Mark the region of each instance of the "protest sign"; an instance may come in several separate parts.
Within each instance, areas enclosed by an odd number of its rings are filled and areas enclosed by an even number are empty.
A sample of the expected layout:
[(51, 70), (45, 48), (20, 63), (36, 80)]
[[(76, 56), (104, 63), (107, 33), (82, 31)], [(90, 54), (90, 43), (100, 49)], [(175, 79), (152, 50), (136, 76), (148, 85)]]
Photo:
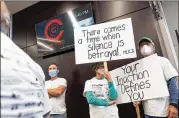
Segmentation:
[(107, 61), (114, 60), (130, 58), (135, 58), (136, 56), (136, 52), (134, 38), (132, 24), (131, 18), (127, 18), (127, 19), (120, 20), (94, 25), (81, 28), (75, 28), (74, 30), (75, 50), (76, 64), (90, 63), (95, 62)]
[(162, 97), (167, 96), (169, 96), (169, 94), (166, 82), (164, 76), (162, 68), (158, 61), (157, 53), (153, 55), (145, 58), (126, 65), (111, 71), (110, 72), (112, 78), (117, 87), (118, 96), (117, 103), (117, 104), (128, 103), (134, 101), (140, 101), (149, 99)]

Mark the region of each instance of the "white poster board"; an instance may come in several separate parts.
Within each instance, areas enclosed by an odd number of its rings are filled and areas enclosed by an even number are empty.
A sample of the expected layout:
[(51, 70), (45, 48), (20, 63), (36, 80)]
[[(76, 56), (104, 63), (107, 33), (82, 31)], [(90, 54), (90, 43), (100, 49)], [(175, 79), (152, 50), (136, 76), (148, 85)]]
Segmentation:
[(117, 104), (128, 103), (134, 101), (138, 101), (167, 96), (169, 96), (169, 94), (167, 86), (163, 73), (162, 68), (159, 64), (157, 56), (157, 54), (150, 56), (140, 60), (134, 62), (116, 69), (111, 71), (110, 73), (113, 80), (117, 87), (118, 96), (117, 103)]
[(85, 27), (79, 28), (74, 29), (75, 50), (76, 64), (90, 63), (94, 62), (98, 62), (114, 60), (129, 58), (135, 58), (136, 56), (136, 52), (134, 38), (132, 24), (131, 18), (127, 18), (127, 19), (120, 20), (99, 24)]

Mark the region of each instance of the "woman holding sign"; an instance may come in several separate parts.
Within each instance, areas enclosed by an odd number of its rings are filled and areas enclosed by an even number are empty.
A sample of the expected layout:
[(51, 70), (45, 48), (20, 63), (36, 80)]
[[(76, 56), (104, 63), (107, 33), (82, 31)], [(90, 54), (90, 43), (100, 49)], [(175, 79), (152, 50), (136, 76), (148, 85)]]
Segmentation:
[(96, 73), (96, 76), (91, 79), (86, 81), (84, 91), (84, 95), (86, 98), (89, 104), (90, 112), (90, 118), (119, 118), (118, 113), (118, 109), (116, 105), (115, 101), (117, 97), (117, 92), (114, 86), (114, 84), (111, 78), (109, 73), (105, 73), (104, 66), (102, 62), (98, 63), (93, 64), (93, 69)]

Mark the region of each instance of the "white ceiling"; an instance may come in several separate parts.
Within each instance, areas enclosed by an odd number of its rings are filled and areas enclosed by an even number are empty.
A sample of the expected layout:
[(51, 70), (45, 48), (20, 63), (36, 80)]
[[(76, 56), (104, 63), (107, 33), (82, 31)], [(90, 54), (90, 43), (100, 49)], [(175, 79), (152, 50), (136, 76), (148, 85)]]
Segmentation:
[(5, 1), (6, 4), (11, 14), (14, 14), (32, 5), (37, 3), (38, 2), (40, 1)]

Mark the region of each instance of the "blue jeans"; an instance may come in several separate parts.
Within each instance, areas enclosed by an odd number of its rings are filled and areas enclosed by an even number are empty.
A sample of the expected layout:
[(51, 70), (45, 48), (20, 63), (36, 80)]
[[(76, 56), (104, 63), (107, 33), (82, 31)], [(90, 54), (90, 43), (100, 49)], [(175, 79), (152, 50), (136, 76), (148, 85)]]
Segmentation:
[(157, 117), (145, 115), (145, 118), (168, 118), (166, 117)]
[(62, 114), (51, 114), (50, 117), (53, 118), (67, 118), (67, 117), (66, 113)]

